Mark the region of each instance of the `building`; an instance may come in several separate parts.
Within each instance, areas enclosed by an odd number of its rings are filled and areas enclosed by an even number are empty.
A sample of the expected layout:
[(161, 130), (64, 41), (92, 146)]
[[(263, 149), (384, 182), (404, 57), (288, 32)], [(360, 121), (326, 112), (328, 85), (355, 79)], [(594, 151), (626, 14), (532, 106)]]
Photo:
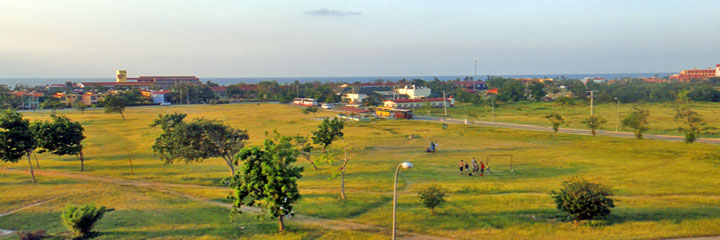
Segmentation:
[(720, 77), (720, 64), (717, 64), (715, 69), (710, 68), (706, 69), (700, 69), (684, 70), (677, 74), (670, 76), (670, 80), (675, 80), (681, 82), (687, 82), (691, 80), (705, 80), (709, 78), (716, 77)]
[(343, 101), (345, 101), (352, 104), (357, 103), (361, 103), (367, 96), (366, 94), (358, 93), (346, 93), (343, 97)]
[(454, 88), (456, 89), (461, 88), (467, 92), (473, 93), (477, 93), (479, 90), (483, 90), (486, 89), (486, 83), (483, 81), (455, 81), (453, 82), (452, 83)]
[(148, 89), (152, 86), (159, 86), (165, 88), (167, 88), (181, 84), (185, 84), (196, 85), (201, 84), (200, 80), (195, 76), (142, 76), (135, 78), (127, 78), (127, 70), (116, 70), (116, 82), (84, 82), (79, 85), (83, 88), (85, 87), (100, 86), (112, 88), (120, 87), (131, 88)]
[(419, 99), (426, 98), (431, 95), (431, 89), (424, 87), (418, 87), (414, 85), (408, 86), (407, 85), (402, 88), (400, 88), (396, 89), (396, 92), (400, 95), (405, 95), (410, 99)]
[(91, 92), (86, 92), (80, 96), (81, 100), (80, 101), (81, 103), (87, 106), (92, 106), (90, 105), (97, 104), (100, 100), (100, 96)]
[(83, 82), (79, 84), (82, 88), (91, 87), (101, 87), (116, 88), (120, 87), (129, 88), (148, 89), (154, 85), (153, 83), (143, 82)]
[(220, 87), (209, 87), (213, 92), (216, 97), (220, 97), (222, 98), (227, 97), (227, 91), (228, 87), (222, 86), (218, 86)]
[(361, 103), (364, 99), (368, 97), (369, 94), (375, 93), (387, 98), (394, 98), (392, 88), (387, 86), (382, 86), (368, 85), (366, 86), (361, 86), (357, 93), (354, 92), (350, 93), (346, 93), (343, 97), (343, 101), (350, 103)]
[(167, 90), (162, 90), (164, 91), (159, 91), (151, 92), (150, 95), (152, 102), (153, 103), (162, 103), (169, 102), (170, 98), (166, 95), (168, 94), (172, 92), (173, 91)]
[(65, 106), (73, 106), (73, 105), (76, 101), (80, 101), (81, 98), (82, 100), (82, 96), (77, 95), (79, 94), (69, 93), (64, 93), (60, 92), (53, 95), (51, 97), (58, 99), (61, 102), (65, 104)]
[(39, 107), (40, 103), (40, 97), (44, 96), (44, 94), (43, 93), (35, 92), (25, 92), (19, 91), (21, 92), (15, 92), (14, 95), (20, 98), (20, 108), (23, 109), (36, 109)]
[(384, 101), (384, 107), (389, 108), (418, 108), (425, 107), (425, 103), (429, 103), (431, 107), (444, 107), (446, 103), (448, 107), (454, 106), (454, 99), (451, 97), (445, 99), (441, 98), (417, 99), (400, 99), (388, 100)]

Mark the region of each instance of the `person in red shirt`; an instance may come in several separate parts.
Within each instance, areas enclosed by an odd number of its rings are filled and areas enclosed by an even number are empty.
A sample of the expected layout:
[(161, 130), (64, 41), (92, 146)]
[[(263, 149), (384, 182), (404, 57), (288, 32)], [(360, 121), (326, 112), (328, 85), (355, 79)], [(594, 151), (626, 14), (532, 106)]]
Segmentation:
[(485, 176), (484, 175), (485, 164), (482, 162), (480, 162), (481, 166), (480, 165), (480, 170), (481, 176)]

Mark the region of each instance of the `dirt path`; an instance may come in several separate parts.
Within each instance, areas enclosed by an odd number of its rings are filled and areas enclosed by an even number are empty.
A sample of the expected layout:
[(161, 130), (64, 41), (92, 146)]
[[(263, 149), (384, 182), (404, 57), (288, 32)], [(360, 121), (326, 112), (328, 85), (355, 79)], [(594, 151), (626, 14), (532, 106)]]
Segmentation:
[[(35, 171), (35, 175), (69, 178), (109, 183), (117, 185), (130, 186), (145, 188), (207, 204), (227, 208), (232, 208), (232, 204), (215, 201), (174, 191), (167, 188), (201, 188), (222, 189), (229, 190), (224, 187), (207, 186), (187, 184), (162, 183), (158, 182), (118, 179), (105, 177), (69, 173), (46, 171)], [(390, 229), (373, 225), (365, 224), (342, 220), (334, 220), (296, 214), (295, 216), (288, 219), (289, 220), (333, 230), (350, 230), (379, 233), (390, 235)], [(450, 238), (428, 235), (423, 235), (402, 231), (398, 231), (398, 236), (402, 239), (427, 240), (445, 240)], [(240, 209), (244, 212), (257, 213), (261, 212), (259, 208), (249, 207), (243, 207)], [(29, 174), (27, 171), (15, 169), (7, 169), (8, 172), (13, 173)], [(16, 209), (19, 211), (26, 208)]]
[[(55, 197), (50, 199), (49, 199), (38, 202), (25, 206), (15, 209), (9, 211), (4, 213), (0, 213), (0, 217), (6, 216), (32, 207), (38, 206), (40, 205), (56, 199), (61, 197)], [(10, 235), (14, 233), (12, 230), (0, 229), (0, 237), (2, 237)]]

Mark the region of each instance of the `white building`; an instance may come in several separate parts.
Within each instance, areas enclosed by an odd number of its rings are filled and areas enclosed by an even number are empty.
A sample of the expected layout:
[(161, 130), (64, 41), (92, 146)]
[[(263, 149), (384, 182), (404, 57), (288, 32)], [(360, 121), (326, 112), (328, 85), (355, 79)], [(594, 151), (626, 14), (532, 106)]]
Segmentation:
[(349, 103), (361, 103), (366, 97), (367, 99), (367, 94), (361, 93), (346, 93), (344, 97), (347, 101)]
[(167, 90), (163, 90), (165, 91), (158, 91), (150, 93), (153, 104), (154, 103), (163, 103), (165, 102), (170, 100), (168, 99), (166, 99), (166, 94), (167, 94), (173, 91)]
[(416, 87), (415, 85), (409, 86), (406, 85), (404, 88), (400, 88), (396, 89), (396, 92), (400, 95), (406, 95), (411, 99), (418, 99), (427, 98), (431, 93), (431, 89), (423, 87)]

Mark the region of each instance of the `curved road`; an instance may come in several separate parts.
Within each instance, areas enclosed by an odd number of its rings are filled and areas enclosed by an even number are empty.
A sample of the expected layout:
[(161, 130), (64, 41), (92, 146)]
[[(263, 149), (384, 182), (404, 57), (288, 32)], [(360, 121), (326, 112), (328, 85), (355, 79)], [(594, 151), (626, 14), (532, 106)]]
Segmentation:
[[(468, 120), (466, 124), (513, 129), (536, 131), (551, 132), (554, 130), (550, 127), (546, 127), (524, 124), (522, 124), (499, 122), (477, 121), (473, 122)], [(434, 122), (440, 122), (456, 124), (465, 124), (465, 119), (447, 118), (424, 116), (413, 116), (414, 120)], [(684, 141), (684, 137), (680, 136), (649, 134), (643, 134), (643, 138), (648, 139), (653, 139), (669, 141), (682, 142)], [(634, 133), (624, 132), (616, 132), (612, 131), (596, 130), (597, 135), (627, 138), (635, 138)], [(585, 129), (559, 128), (559, 133), (565, 133), (583, 135), (591, 135), (591, 131)], [(698, 142), (713, 144), (720, 144), (720, 139), (712, 138), (699, 138), (695, 141)]]

